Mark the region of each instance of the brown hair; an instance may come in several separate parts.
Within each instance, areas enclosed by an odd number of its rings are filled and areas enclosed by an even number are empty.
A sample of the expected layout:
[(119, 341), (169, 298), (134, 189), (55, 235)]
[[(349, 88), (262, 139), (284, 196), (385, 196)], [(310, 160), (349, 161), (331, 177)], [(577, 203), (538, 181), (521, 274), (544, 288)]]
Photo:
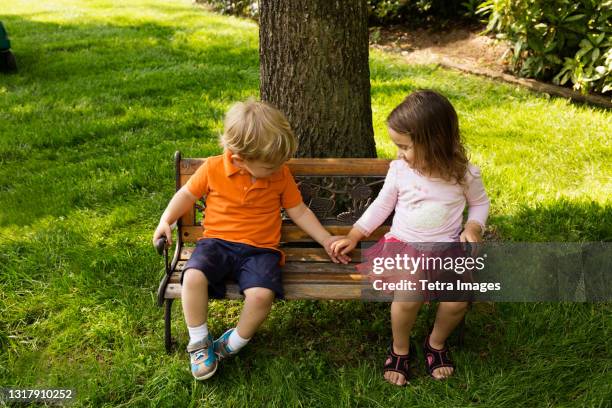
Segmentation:
[(252, 99), (234, 104), (229, 110), (226, 115), (223, 134), (221, 138), (221, 143), (224, 148), (229, 150), (247, 160), (257, 160), (275, 165), (279, 165), (290, 159), (297, 149), (297, 141), (291, 128), (284, 114), (270, 104)]
[(420, 90), (412, 93), (401, 102), (389, 115), (387, 119), (387, 126), (398, 133), (410, 136), (414, 145), (414, 159), (413, 166), (417, 171), (426, 176), (436, 175), (447, 181), (451, 181), (462, 184), (468, 167), (468, 159), (460, 136), (457, 113), (447, 98), (431, 90)]

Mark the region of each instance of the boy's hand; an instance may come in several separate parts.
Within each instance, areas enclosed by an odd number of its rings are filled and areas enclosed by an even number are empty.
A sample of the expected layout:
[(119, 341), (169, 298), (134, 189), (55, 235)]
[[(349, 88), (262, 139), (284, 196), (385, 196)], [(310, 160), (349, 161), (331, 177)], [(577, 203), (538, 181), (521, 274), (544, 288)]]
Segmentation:
[(172, 245), (172, 231), (170, 225), (166, 222), (161, 220), (155, 231), (153, 235), (153, 239), (152, 240), (153, 246), (155, 246), (157, 240), (164, 236), (166, 237), (168, 245)]
[(332, 243), (331, 248), (333, 255), (337, 257), (341, 256), (345, 256), (356, 247), (357, 243), (358, 242), (348, 237), (343, 237), (343, 238), (336, 240)]
[(475, 257), (479, 253), (479, 248), (478, 243), (482, 242), (482, 228), (479, 224), (471, 222), (465, 223), (464, 229), (460, 236), (460, 242), (465, 243), (465, 242), (472, 243), (476, 243), (476, 245), (472, 245), (471, 255)]
[(343, 238), (342, 236), (330, 236), (324, 240), (323, 245), (331, 260), (336, 263), (341, 263), (346, 264), (350, 262), (351, 258), (344, 254), (335, 254), (332, 249), (332, 245), (339, 240)]

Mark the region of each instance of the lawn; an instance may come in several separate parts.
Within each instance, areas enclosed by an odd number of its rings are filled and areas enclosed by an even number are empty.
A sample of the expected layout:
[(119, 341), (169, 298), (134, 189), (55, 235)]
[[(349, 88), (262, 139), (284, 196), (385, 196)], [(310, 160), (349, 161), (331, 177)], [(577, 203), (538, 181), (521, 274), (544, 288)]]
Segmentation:
[[(390, 334), (387, 303), (277, 301), (267, 322), (246, 349), (204, 384), (192, 380), (184, 348), (188, 339), (180, 308), (174, 306), (173, 331), (179, 346), (171, 356), (164, 353), (162, 312), (154, 302), (163, 263), (149, 244), (154, 228), (173, 191), (173, 152), (179, 150), (189, 157), (220, 153), (217, 141), (225, 111), (232, 102), (258, 95), (258, 28), (254, 22), (211, 14), (185, 0), (53, 0), (3, 2), (0, 19), (9, 30), (20, 73), (0, 76), (0, 387), (42, 388), (55, 387), (76, 389), (78, 406), (256, 406), (262, 404), (273, 406), (606, 406), (612, 398), (611, 304), (586, 304), (477, 304), (469, 315), (465, 347), (454, 350), (458, 375), (444, 383), (427, 379), (421, 359), (415, 362), (417, 377), (403, 390), (383, 383), (381, 369)], [(393, 56), (371, 52), (372, 109), (379, 156), (391, 158), (394, 153), (383, 126), (386, 115), (411, 90), (430, 87), (448, 96), (459, 113), (461, 128), (473, 162), (480, 167), (492, 203), (490, 231), (505, 241), (612, 241), (612, 112), (532, 93), (516, 87), (431, 66), (412, 66)], [(217, 335), (238, 321), (240, 302), (214, 301), (210, 308), (209, 328)], [(431, 321), (432, 309), (425, 307), (415, 329), (415, 343), (421, 341)]]

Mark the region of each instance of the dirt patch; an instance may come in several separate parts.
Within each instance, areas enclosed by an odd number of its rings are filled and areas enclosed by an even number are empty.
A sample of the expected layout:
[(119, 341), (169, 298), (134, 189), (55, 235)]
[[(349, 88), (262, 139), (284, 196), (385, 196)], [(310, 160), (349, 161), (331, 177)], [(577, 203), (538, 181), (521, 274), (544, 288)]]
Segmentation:
[(461, 64), (494, 70), (503, 73), (508, 71), (508, 64), (504, 61), (509, 49), (507, 44), (488, 36), (479, 34), (484, 28), (480, 26), (458, 27), (443, 31), (430, 29), (411, 29), (401, 26), (392, 26), (388, 27), (377, 27), (370, 29), (371, 47), (389, 52), (400, 53), (408, 62), (418, 64), (437, 63), (441, 57), (448, 58)]

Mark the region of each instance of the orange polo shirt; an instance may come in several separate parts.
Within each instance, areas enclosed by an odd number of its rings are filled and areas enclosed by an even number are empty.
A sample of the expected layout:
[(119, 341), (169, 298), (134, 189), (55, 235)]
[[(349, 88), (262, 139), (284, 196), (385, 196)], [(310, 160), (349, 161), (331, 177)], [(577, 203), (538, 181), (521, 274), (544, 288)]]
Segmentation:
[(277, 249), (279, 245), (281, 232), (281, 208), (292, 208), (302, 203), (301, 194), (287, 166), (284, 165), (270, 177), (252, 182), (250, 173), (237, 167), (232, 163), (230, 150), (221, 155), (210, 157), (197, 170), (188, 181), (186, 185), (190, 192), (198, 197), (206, 196), (203, 225), (204, 230), (202, 238), (218, 238), (230, 241), (243, 243), (258, 247)]

